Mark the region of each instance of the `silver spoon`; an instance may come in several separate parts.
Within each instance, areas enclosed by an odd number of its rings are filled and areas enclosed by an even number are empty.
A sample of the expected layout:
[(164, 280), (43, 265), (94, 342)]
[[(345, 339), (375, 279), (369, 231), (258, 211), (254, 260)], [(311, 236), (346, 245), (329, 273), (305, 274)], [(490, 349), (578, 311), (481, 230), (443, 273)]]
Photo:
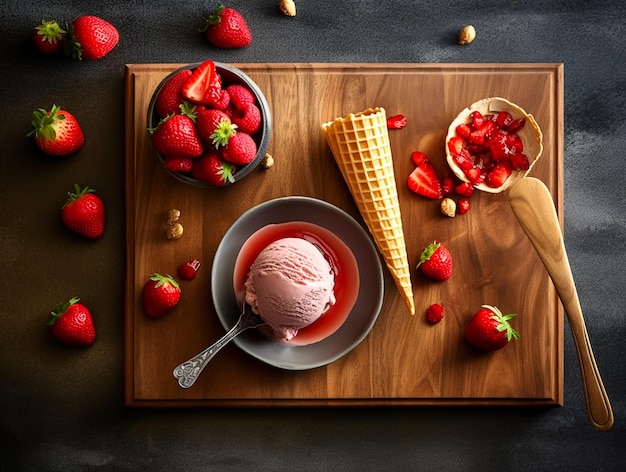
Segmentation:
[(241, 333), (251, 328), (255, 328), (266, 324), (259, 316), (252, 312), (251, 306), (244, 302), (242, 312), (237, 322), (224, 336), (195, 356), (177, 366), (173, 372), (173, 376), (178, 380), (178, 384), (183, 388), (189, 388), (194, 384), (205, 367), (222, 348)]

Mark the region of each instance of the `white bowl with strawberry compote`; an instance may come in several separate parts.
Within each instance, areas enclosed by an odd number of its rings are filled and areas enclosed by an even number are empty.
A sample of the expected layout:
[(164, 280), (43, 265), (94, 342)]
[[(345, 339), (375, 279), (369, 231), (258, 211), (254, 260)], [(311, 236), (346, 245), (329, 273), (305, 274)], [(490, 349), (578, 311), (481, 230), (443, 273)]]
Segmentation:
[(456, 176), (464, 182), (469, 182), (477, 189), (491, 193), (499, 193), (509, 188), (528, 174), (543, 152), (543, 135), (534, 117), (519, 106), (503, 98), (492, 97), (477, 101), (459, 113), (448, 129), (445, 148), (448, 164)]
[[(178, 68), (164, 78), (153, 92), (147, 111), (147, 125), (150, 141), (158, 159), (168, 173), (182, 182), (199, 187), (216, 187), (229, 185), (240, 180), (258, 167), (267, 153), (272, 129), (272, 120), (268, 101), (259, 86), (246, 74), (238, 68), (223, 63), (208, 60)], [(224, 116), (228, 119), (223, 125)]]

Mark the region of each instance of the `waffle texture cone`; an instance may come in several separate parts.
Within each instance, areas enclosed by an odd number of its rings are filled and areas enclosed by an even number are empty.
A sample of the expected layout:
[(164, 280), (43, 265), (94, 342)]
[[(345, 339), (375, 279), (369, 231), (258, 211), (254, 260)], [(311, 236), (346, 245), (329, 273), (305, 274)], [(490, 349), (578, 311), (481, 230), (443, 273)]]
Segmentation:
[(383, 108), (370, 108), (361, 112), (348, 115), (323, 124), (322, 130), (336, 162), (364, 220), (411, 314), (415, 314), (414, 299), (394, 172), (385, 111)]

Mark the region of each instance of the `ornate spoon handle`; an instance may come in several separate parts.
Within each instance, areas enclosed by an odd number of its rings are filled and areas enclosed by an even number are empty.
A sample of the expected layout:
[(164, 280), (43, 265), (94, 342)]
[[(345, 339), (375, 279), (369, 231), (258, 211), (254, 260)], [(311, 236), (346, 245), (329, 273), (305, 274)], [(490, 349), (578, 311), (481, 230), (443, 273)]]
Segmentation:
[(195, 356), (177, 366), (173, 372), (173, 376), (178, 380), (178, 384), (183, 388), (189, 388), (194, 384), (206, 366), (220, 350), (232, 340), (247, 329), (254, 328), (259, 326), (265, 324), (258, 315), (253, 313), (246, 304), (243, 312), (240, 316), (237, 323), (224, 336)]

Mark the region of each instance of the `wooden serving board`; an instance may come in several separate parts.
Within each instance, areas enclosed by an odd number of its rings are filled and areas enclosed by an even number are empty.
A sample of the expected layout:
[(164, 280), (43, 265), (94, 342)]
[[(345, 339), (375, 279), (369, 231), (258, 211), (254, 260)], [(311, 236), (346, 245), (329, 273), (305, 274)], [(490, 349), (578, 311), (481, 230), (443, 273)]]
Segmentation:
[[(479, 99), (491, 96), (505, 97), (534, 114), (544, 134), (544, 154), (530, 174), (544, 181), (551, 191), (563, 226), (563, 66), (558, 64), (238, 64), (265, 92), (273, 115), (273, 133), (269, 151), (276, 164), (266, 171), (260, 168), (235, 185), (218, 190), (189, 187), (166, 174), (151, 151), (146, 130), (146, 110), (152, 93), (163, 77), (176, 68), (176, 64), (128, 65), (126, 72), (126, 123), (127, 269), (125, 315), (125, 403), (130, 406), (370, 406), (393, 405), (561, 405), (563, 396), (563, 316), (561, 304), (545, 269), (513, 215), (505, 195), (473, 194), (469, 213), (451, 219), (440, 215), (439, 203), (410, 193), (405, 182), (413, 167), (409, 157), (412, 150), (426, 151), (442, 176), (445, 171), (444, 138), (448, 125), (460, 110)], [(209, 279), (215, 251), (227, 229), (244, 211), (261, 202), (288, 195), (312, 196), (328, 201), (363, 222), (319, 129), (322, 122), (373, 106), (385, 107), (388, 115), (402, 113), (408, 120), (407, 128), (389, 131), (409, 260), (411, 264), (417, 314), (411, 318), (386, 268), (383, 309), (371, 333), (355, 350), (328, 366), (306, 371), (285, 371), (261, 363), (230, 343), (209, 365), (193, 388), (182, 390), (172, 376), (172, 368), (200, 351), (224, 333), (213, 308)], [(522, 339), (495, 353), (482, 354), (467, 346), (461, 334), (471, 315), (485, 303), (519, 314), (513, 322)], [(182, 302), (173, 312), (158, 320), (148, 319), (142, 312), (140, 296), (142, 285), (153, 272), (175, 273), (177, 265), (196, 257), (203, 263), (196, 280), (182, 283)], [(454, 276), (444, 284), (429, 281), (415, 271), (415, 264), (423, 247), (434, 240), (443, 241), (454, 254)], [(179, 208), (185, 232), (181, 239), (169, 242), (165, 237), (166, 213), (169, 208)], [(435, 301), (445, 306), (445, 319), (437, 325), (427, 324), (424, 311)]]

